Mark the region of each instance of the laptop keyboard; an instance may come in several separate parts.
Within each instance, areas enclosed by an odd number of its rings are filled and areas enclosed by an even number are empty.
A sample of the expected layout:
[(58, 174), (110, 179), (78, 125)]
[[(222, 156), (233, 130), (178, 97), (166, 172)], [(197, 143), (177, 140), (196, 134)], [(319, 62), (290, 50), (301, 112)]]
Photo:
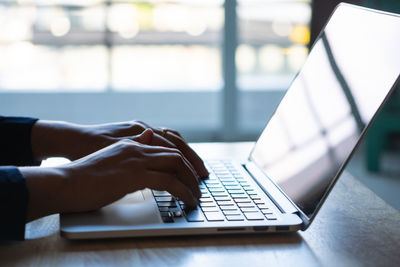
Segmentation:
[(195, 208), (188, 208), (182, 201), (177, 199), (167, 192), (152, 190), (153, 194), (158, 206), (162, 220), (166, 223), (172, 223), (180, 218), (184, 217), (189, 222), (200, 222), (247, 221), (277, 220), (270, 203), (257, 192), (253, 186), (230, 161), (220, 161), (215, 160), (205, 162), (210, 173), (209, 178), (202, 181), (199, 186), (202, 193), (199, 206)]

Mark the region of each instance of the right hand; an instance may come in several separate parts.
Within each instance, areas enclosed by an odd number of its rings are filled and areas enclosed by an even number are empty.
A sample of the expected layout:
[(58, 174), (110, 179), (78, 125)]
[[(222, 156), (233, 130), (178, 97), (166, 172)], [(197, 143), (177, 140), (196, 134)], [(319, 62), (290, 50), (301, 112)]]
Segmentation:
[(191, 164), (198, 175), (204, 178), (208, 176), (208, 172), (199, 156), (190, 147), (178, 131), (171, 129), (166, 129), (153, 127), (141, 121), (133, 121), (110, 123), (95, 125), (82, 125), (56, 121), (47, 121), (39, 120), (34, 125), (32, 129), (32, 136), (31, 138), (33, 154), (36, 160), (41, 160), (50, 157), (58, 156), (67, 158), (73, 161), (95, 152), (114, 143), (124, 139), (130, 139), (135, 140), (139, 136), (147, 129), (153, 130), (153, 136), (148, 145), (166, 147), (179, 149), (185, 157)]
[(201, 195), (199, 188), (199, 179), (193, 167), (179, 149), (149, 145), (154, 134), (151, 130), (147, 130), (137, 137), (138, 142), (127, 139), (113, 144), (75, 161), (63, 166), (71, 190), (64, 191), (70, 194), (63, 212), (72, 212), (92, 210), (97, 209), (113, 202), (132, 192), (146, 188), (168, 192), (182, 200), (190, 206), (196, 206)]

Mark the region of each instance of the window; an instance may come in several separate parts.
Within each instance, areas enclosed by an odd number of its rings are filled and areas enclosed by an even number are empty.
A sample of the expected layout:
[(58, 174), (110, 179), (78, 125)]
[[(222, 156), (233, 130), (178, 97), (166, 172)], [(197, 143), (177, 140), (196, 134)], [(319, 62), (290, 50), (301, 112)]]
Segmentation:
[(302, 65), (308, 53), (307, 47), (310, 37), (309, 27), (311, 15), (310, 1), (273, 1), (251, 0), (239, 0), (237, 9), (238, 25), (238, 46), (236, 50), (236, 55), (239, 121), (238, 129), (244, 132), (248, 132), (251, 138), (255, 138), (265, 124), (284, 94), (284, 90), (288, 88), (294, 76)]
[(0, 114), (36, 116), (49, 119), (62, 119), (76, 122), (87, 123), (134, 119), (141, 119), (155, 125), (164, 125), (181, 130), (191, 140), (243, 139), (255, 136), (265, 123), (271, 105), (261, 102), (276, 103), (307, 54), (308, 26), (310, 15), (310, 1), (266, 1), (244, 0), (232, 1), (212, 0), (195, 1), (191, 0), (170, 1), (164, 0), (143, 1), (131, 0), (88, 0), (84, 1), (68, 0), (7, 0), (0, 3)]

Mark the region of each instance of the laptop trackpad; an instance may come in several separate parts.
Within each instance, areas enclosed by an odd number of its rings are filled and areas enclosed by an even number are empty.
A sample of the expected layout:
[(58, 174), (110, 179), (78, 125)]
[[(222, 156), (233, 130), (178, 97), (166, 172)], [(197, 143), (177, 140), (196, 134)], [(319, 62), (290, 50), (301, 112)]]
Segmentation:
[(126, 227), (142, 225), (157, 224), (162, 222), (156, 205), (153, 198), (145, 198), (143, 194), (145, 190), (144, 191), (140, 191), (130, 194), (119, 200), (97, 211), (71, 214), (63, 214), (61, 219), (62, 227), (99, 227), (111, 228), (116, 227), (118, 228), (122, 226)]

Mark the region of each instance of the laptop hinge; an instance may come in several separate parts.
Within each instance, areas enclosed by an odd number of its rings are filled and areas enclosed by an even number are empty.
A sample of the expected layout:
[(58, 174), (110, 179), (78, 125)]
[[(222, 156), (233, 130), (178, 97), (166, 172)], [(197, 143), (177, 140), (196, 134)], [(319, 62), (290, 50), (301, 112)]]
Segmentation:
[(283, 213), (290, 213), (290, 214), (299, 212), (297, 208), (287, 198), (280, 190), (271, 179), (264, 174), (255, 164), (249, 161), (244, 166), (248, 172), (258, 184), (261, 188), (271, 199)]

